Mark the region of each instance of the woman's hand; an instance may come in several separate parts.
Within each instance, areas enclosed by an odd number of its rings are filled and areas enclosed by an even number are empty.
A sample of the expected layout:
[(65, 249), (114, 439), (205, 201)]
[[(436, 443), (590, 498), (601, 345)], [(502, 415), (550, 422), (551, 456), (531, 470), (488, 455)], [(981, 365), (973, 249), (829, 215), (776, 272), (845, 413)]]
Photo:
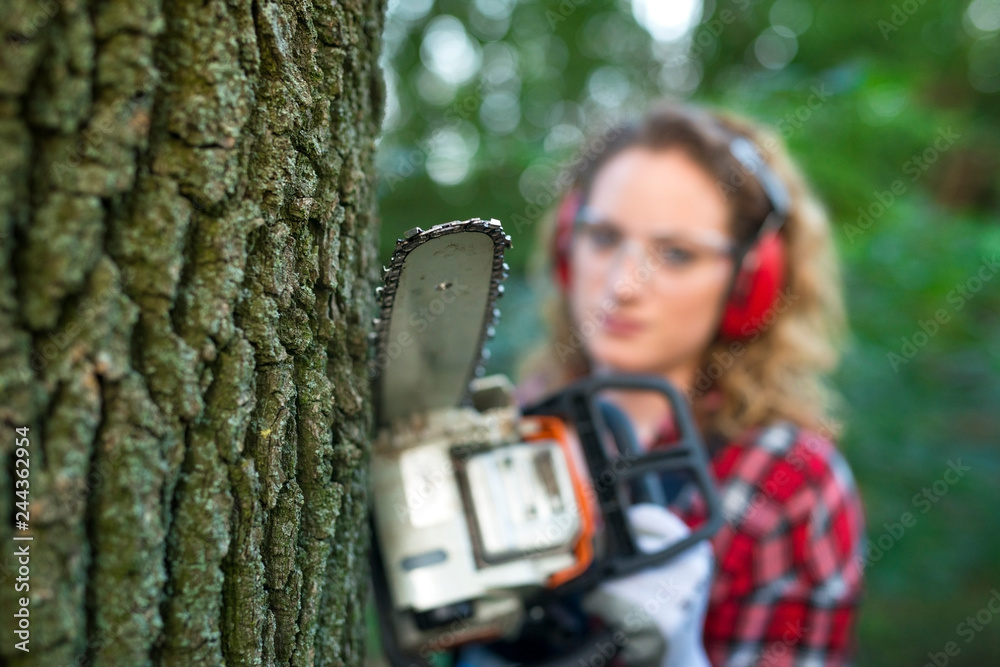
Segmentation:
[[(709, 664), (702, 644), (702, 630), (709, 592), (712, 569), (712, 552), (708, 542), (700, 542), (663, 565), (601, 584), (584, 599), (584, 609), (599, 618), (612, 629), (623, 632), (624, 638), (620, 653), (629, 667), (705, 667)], [(628, 508), (628, 519), (635, 533), (639, 547), (645, 552), (658, 551), (684, 538), (690, 531), (680, 519), (666, 508), (650, 504), (639, 504)]]

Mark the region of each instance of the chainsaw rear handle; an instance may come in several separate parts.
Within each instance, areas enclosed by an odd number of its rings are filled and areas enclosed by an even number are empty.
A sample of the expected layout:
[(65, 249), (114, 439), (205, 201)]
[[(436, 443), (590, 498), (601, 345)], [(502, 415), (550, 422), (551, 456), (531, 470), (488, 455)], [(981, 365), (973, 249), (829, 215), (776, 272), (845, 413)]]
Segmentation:
[[(653, 376), (620, 374), (588, 377), (525, 409), (524, 415), (554, 415), (575, 426), (595, 490), (608, 535), (607, 556), (597, 563), (582, 577), (563, 585), (569, 589), (585, 588), (603, 580), (629, 574), (664, 563), (700, 540), (711, 537), (724, 522), (714, 480), (710, 476), (707, 455), (684, 396), (665, 380)], [(706, 501), (707, 520), (687, 536), (661, 550), (647, 553), (640, 550), (625, 512), (629, 502), (624, 496), (624, 482), (638, 480), (656, 502), (656, 489), (650, 489), (648, 475), (679, 470), (687, 470)], [(669, 448), (642, 453), (630, 426), (617, 410), (601, 404), (600, 393), (608, 390), (629, 390), (652, 391), (661, 394), (671, 407), (679, 437)], [(604, 429), (611, 433), (616, 442), (618, 454), (610, 454), (600, 438)], [(599, 483), (609, 471), (614, 475), (613, 483)]]

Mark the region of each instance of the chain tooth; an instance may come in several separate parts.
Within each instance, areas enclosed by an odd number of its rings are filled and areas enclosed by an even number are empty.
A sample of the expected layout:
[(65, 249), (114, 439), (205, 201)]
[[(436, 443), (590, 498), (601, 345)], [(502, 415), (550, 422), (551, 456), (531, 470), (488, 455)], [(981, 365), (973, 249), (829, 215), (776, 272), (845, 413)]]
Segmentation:
[(422, 233), (424, 230), (418, 226), (410, 229), (404, 232), (404, 238), (408, 240)]

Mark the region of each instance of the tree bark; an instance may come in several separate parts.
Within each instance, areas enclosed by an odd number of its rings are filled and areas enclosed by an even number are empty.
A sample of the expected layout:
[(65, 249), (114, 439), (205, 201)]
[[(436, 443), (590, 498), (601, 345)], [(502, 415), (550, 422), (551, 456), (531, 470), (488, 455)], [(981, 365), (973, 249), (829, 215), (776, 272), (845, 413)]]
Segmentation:
[[(383, 109), (383, 87), (378, 62), (385, 0), (228, 0), (6, 0), (0, 12), (0, 511), (0, 665), (361, 665), (367, 576), (366, 471), (370, 409), (367, 342), (377, 270), (373, 153)], [(14, 531), (16, 427), (30, 428), (30, 531)], [(21, 596), (30, 595), (30, 653), (17, 649), (13, 613)], [(17, 545), (30, 545), (30, 593), (16, 592)]]

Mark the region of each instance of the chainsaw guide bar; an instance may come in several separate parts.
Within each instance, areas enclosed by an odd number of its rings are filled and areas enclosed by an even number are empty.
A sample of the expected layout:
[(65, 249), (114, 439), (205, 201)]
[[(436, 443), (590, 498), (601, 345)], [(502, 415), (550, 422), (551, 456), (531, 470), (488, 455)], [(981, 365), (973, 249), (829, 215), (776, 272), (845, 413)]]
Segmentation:
[(496, 302), (503, 292), (502, 282), (510, 269), (503, 260), (504, 250), (512, 245), (498, 220), (471, 219), (440, 224), (429, 229), (413, 228), (398, 239), (388, 267), (384, 269), (383, 286), (377, 289), (379, 315), (374, 322), (375, 353), (374, 366), (377, 422), (380, 426), (435, 410), (459, 406), (467, 402), (469, 382), (483, 374), (489, 355), (484, 343), (494, 336), (499, 314)]

